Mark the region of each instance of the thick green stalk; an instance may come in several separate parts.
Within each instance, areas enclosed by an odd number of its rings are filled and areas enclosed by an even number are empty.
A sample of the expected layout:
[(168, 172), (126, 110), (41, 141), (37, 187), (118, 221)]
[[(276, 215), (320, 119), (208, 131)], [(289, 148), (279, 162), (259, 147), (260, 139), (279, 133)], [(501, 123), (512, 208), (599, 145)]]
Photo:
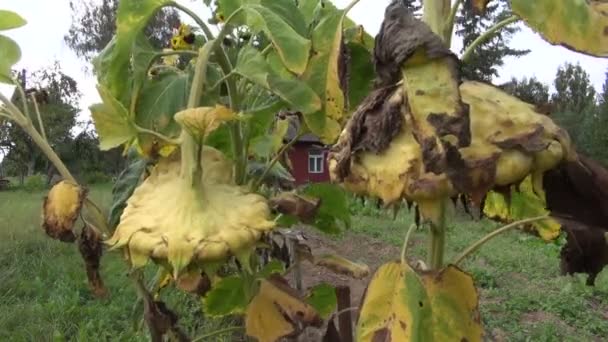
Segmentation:
[(440, 212), (439, 215), (439, 222), (431, 222), (430, 232), (429, 247), (427, 259), (428, 266), (433, 270), (439, 270), (443, 265), (444, 254), (446, 239), (446, 220), (445, 216), (447, 199), (442, 198), (439, 207)]
[(531, 223), (547, 219), (549, 218), (548, 214), (543, 216), (540, 216), (521, 220), (513, 222), (502, 227), (488, 234), (477, 241), (471, 245), (457, 257), (455, 259), (453, 263), (455, 265), (460, 264), (466, 257), (470, 255), (483, 245), (493, 238), (511, 229), (516, 228), (526, 223)]
[(462, 61), (466, 63), (476, 48), (476, 47), (485, 42), (489, 39), (498, 31), (504, 27), (519, 20), (518, 16), (512, 15), (514, 16), (509, 17), (496, 24), (490, 28), (480, 36), (471, 43), (466, 49), (461, 58)]
[(451, 45), (451, 38), (453, 33), (456, 15), (463, 1), (464, 0), (456, 0), (451, 9), (447, 22), (447, 30), (448, 30), (447, 35), (448, 41), (447, 39), (446, 44), (449, 48)]
[(451, 29), (448, 24), (451, 11), (451, 0), (425, 0), (423, 8), (423, 20), (431, 29), (431, 30), (442, 38), (444, 42), (449, 43), (450, 39)]
[[(195, 108), (199, 105), (205, 86), (207, 68), (211, 54), (214, 51), (219, 58), (219, 62), (226, 75), (232, 72), (232, 67), (223, 50), (221, 43), (223, 39), (227, 34), (229, 29), (229, 22), (243, 9), (237, 9), (227, 20), (225, 25), (215, 39), (207, 41), (199, 51), (193, 80), (188, 101), (187, 108)], [(201, 179), (200, 175), (202, 171), (200, 160), (200, 141), (198, 141), (184, 129), (181, 134), (182, 172), (182, 177), (185, 177), (192, 186)], [(236, 150), (235, 159), (237, 159), (235, 176), (237, 181), (241, 180), (244, 168), (238, 166), (246, 163), (239, 158), (242, 154), (242, 138), (240, 132), (240, 125), (236, 129), (232, 129), (233, 146), (240, 147), (240, 150)], [(236, 86), (233, 79), (229, 78), (226, 81), (228, 88), (230, 107), (233, 111), (238, 111), (238, 104)]]

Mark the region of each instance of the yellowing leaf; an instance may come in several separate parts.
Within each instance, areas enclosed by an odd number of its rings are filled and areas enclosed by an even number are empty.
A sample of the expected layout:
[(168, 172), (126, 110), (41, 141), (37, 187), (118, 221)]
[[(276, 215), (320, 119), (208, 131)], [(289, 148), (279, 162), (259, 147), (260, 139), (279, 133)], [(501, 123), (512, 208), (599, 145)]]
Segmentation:
[(108, 150), (128, 142), (135, 137), (137, 133), (132, 123), (127, 109), (117, 100), (112, 96), (110, 92), (100, 85), (97, 88), (103, 103), (94, 105), (90, 107), (91, 113), (100, 141), (99, 148), (102, 150)]
[(43, 208), (43, 227), (48, 235), (53, 238), (66, 242), (74, 242), (76, 238), (72, 230), (75, 222), (79, 215), (82, 207), (82, 203), (86, 196), (87, 191), (76, 184), (66, 181), (61, 181), (54, 186), (49, 192), (44, 201)]
[(364, 278), (369, 275), (370, 271), (368, 266), (366, 264), (358, 263), (349, 260), (345, 258), (338, 255), (326, 254), (327, 255), (314, 256), (314, 261), (316, 265), (324, 267), (329, 269), (337, 273), (344, 274), (356, 279), (360, 279)]
[[(507, 222), (511, 222), (523, 219), (545, 215), (549, 213), (547, 209), (545, 200), (533, 191), (532, 176), (527, 176), (518, 187), (511, 185), (508, 201), (503, 194), (491, 191), (488, 194), (484, 202), (483, 212), (488, 217), (497, 219)], [(530, 226), (537, 231), (538, 235), (545, 241), (551, 241), (559, 237), (561, 229), (561, 224), (556, 220), (552, 218), (547, 219), (531, 223)]]
[(265, 199), (260, 195), (248, 193), (242, 188), (235, 185), (232, 179), (232, 165), (220, 151), (204, 146), (200, 160), (203, 171), (199, 187), (194, 187), (181, 174), (180, 161), (175, 157), (171, 159), (161, 159), (149, 176), (134, 192), (127, 202), (127, 206), (122, 214), (120, 222), (108, 244), (114, 248), (126, 248), (133, 267), (141, 267), (151, 258), (158, 260), (167, 260), (175, 278), (187, 265), (224, 260), (229, 256), (250, 251), (263, 232), (270, 230), (275, 226), (270, 219), (270, 211)]
[(17, 43), (10, 38), (0, 34), (0, 82), (5, 83), (12, 84), (11, 75), (11, 70), (12, 66), (18, 62), (21, 58), (21, 51)]
[(190, 134), (204, 138), (206, 137), (223, 123), (229, 121), (233, 120), (237, 117), (232, 110), (222, 105), (217, 105), (214, 107), (202, 107), (186, 109), (175, 114), (174, 119), (183, 127), (188, 130)]
[(483, 332), (478, 311), (478, 296), (471, 277), (454, 266), (449, 266), (440, 271), (417, 274), (410, 266), (397, 262), (391, 262), (380, 267), (369, 284), (363, 301), (356, 329), (357, 341), (375, 341), (481, 341)]
[(18, 14), (14, 12), (6, 10), (0, 10), (0, 31), (8, 30), (16, 28), (23, 26), (28, 22)]
[(600, 57), (608, 57), (608, 37), (606, 29), (608, 25), (608, 3), (600, 0), (562, 0), (558, 1), (550, 0), (538, 0), (534, 1), (524, 0), (511, 0), (512, 11), (524, 20), (526, 24), (536, 31), (551, 44), (559, 44), (569, 49), (590, 55)]
[(318, 315), (312, 306), (302, 301), (295, 291), (280, 281), (275, 279), (268, 280), (261, 280), (260, 288), (258, 293), (247, 307), (245, 322), (247, 335), (255, 338), (260, 342), (274, 342), (297, 331), (296, 329), (310, 325), (320, 325), (321, 321)]

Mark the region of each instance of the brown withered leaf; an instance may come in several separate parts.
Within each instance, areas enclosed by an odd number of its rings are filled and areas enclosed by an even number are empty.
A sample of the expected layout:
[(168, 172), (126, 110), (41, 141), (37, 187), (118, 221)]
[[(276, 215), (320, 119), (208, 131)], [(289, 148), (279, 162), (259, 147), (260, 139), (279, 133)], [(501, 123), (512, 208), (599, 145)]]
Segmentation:
[(73, 231), (73, 226), (79, 215), (85, 198), (87, 193), (86, 189), (76, 184), (64, 180), (53, 186), (44, 200), (43, 207), (43, 228), (49, 237), (65, 242), (73, 242), (77, 239)]
[(608, 243), (605, 235), (608, 231), (608, 170), (596, 161), (579, 153), (576, 161), (564, 162), (554, 169), (547, 171), (543, 178), (543, 185), (546, 195), (547, 208), (556, 219), (560, 222), (567, 235), (567, 244), (561, 249), (561, 269), (563, 274), (582, 273), (588, 273), (587, 285), (593, 285), (596, 276), (608, 263)]
[(101, 237), (99, 233), (88, 225), (85, 224), (82, 230), (78, 243), (79, 250), (82, 257), (85, 262), (85, 265), (88, 281), (94, 295), (99, 298), (107, 296), (108, 292), (105, 286), (102, 278), (100, 274), (100, 262), (103, 251), (103, 247)]
[(544, 174), (543, 185), (546, 195), (547, 207), (553, 216), (559, 219), (566, 219), (579, 222), (591, 228), (608, 230), (608, 170), (591, 158), (578, 154), (578, 160), (561, 164), (556, 168), (548, 171)]
[(356, 279), (360, 279), (364, 278), (369, 275), (370, 271), (369, 266), (365, 264), (353, 262), (343, 257), (336, 255), (328, 254), (323, 255), (314, 257), (314, 261), (315, 265), (321, 266), (329, 269), (337, 273), (346, 275)]
[(456, 59), (452, 52), (446, 47), (441, 38), (434, 34), (428, 25), (414, 17), (413, 12), (400, 1), (394, 1), (385, 9), (385, 17), (379, 32), (375, 39), (374, 56), (375, 69), (378, 77), (376, 84), (382, 86), (389, 86), (398, 82), (402, 77), (401, 69), (404, 62), (409, 59), (418, 51), (425, 51), (426, 57), (430, 59), (436, 59), (448, 56)]
[(405, 123), (402, 113), (404, 102), (403, 97), (396, 86), (386, 86), (373, 90), (364, 100), (351, 117), (341, 135), (339, 142), (330, 149), (330, 159), (334, 159), (336, 163), (336, 172), (337, 180), (341, 181), (350, 173), (351, 159), (356, 152), (371, 152), (376, 154), (384, 151), (398, 134)]
[(302, 222), (307, 223), (311, 222), (314, 218), (321, 204), (321, 200), (313, 197), (297, 194), (293, 192), (284, 192), (270, 199), (270, 206), (277, 211), (282, 214), (294, 216), (300, 219)]
[(204, 296), (211, 288), (211, 282), (208, 276), (203, 272), (188, 272), (179, 276), (175, 282), (175, 286), (181, 290), (200, 296)]
[(608, 263), (608, 237), (605, 231), (598, 229), (593, 229), (580, 223), (570, 222), (561, 228), (567, 233), (567, 242), (562, 248), (560, 254), (561, 261), (560, 266), (562, 275), (578, 273), (586, 273), (588, 276), (586, 283), (589, 286), (594, 286), (596, 277)]
[[(168, 308), (164, 302), (154, 300), (153, 296), (148, 291), (143, 284), (141, 278), (136, 281), (138, 294), (142, 297), (144, 305), (144, 319), (149, 330), (151, 339), (154, 342), (163, 342), (167, 336), (172, 336), (176, 341), (185, 342), (190, 341), (190, 338), (181, 330), (177, 324), (178, 320), (178, 315)], [(134, 275), (135, 277), (139, 277), (141, 275)]]

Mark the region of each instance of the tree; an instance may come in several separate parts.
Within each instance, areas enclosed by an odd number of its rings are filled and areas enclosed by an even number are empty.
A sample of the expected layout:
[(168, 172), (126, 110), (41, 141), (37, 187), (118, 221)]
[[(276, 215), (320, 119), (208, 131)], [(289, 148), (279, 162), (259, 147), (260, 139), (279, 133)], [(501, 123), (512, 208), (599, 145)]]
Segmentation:
[(568, 62), (558, 68), (554, 84), (556, 92), (552, 95), (552, 101), (557, 112), (568, 112), (581, 113), (593, 110), (596, 104), (596, 92), (591, 83), (588, 73), (581, 67), (579, 63), (575, 65)]
[[(110, 42), (116, 31), (116, 16), (119, 0), (104, 0), (100, 2), (89, 0), (87, 1), (70, 1), (70, 7), (72, 11), (72, 23), (68, 32), (64, 37), (64, 39), (68, 46), (75, 51), (77, 55), (89, 61)], [(158, 48), (167, 47), (170, 40), (173, 34), (173, 29), (179, 27), (179, 13), (173, 9), (162, 9), (149, 23), (145, 33), (152, 45)]]
[[(515, 24), (511, 24), (493, 34), (481, 44), (474, 48), (471, 55), (466, 62), (462, 64), (462, 68), (461, 72), (464, 79), (484, 81), (488, 82), (492, 81), (493, 77), (498, 76), (498, 68), (504, 65), (504, 57), (519, 57), (527, 54), (530, 50), (522, 50), (510, 48), (508, 45), (514, 34), (521, 30)], [(511, 12), (509, 3), (503, 0), (490, 2), (486, 8), (486, 12), (482, 15), (478, 15), (472, 7), (472, 0), (465, 0), (464, 3), (455, 19), (456, 30), (455, 34), (463, 39), (463, 47), (461, 52), (464, 52), (468, 46), (490, 28), (510, 16)]]
[[(26, 100), (27, 111), (37, 131), (46, 136), (50, 146), (58, 150), (71, 143), (71, 130), (75, 127), (80, 95), (76, 81), (62, 71), (59, 63), (55, 62), (52, 66), (35, 71), (27, 78), (24, 70), (21, 79), (27, 94), (44, 94), (36, 97), (43, 124), (44, 133), (40, 127), (34, 103), (29, 96)], [(8, 168), (22, 177), (38, 172), (48, 172), (48, 163), (28, 134), (23, 131), (19, 126), (9, 121), (4, 121), (0, 127), (0, 144), (6, 153), (3, 163)], [(23, 108), (23, 100), (19, 92), (14, 92), (13, 101), (18, 107)]]
[(510, 81), (502, 85), (501, 88), (511, 94), (526, 102), (541, 106), (547, 104), (549, 101), (549, 89), (548, 85), (542, 83), (534, 76), (529, 79), (525, 77), (523, 79), (519, 80), (513, 77)]
[(588, 73), (578, 64), (566, 63), (559, 67), (554, 82), (555, 92), (551, 98), (552, 105), (556, 122), (566, 129), (574, 142), (581, 151), (593, 157), (597, 157), (598, 153), (598, 117), (598, 110), (596, 102), (596, 92), (592, 85)]

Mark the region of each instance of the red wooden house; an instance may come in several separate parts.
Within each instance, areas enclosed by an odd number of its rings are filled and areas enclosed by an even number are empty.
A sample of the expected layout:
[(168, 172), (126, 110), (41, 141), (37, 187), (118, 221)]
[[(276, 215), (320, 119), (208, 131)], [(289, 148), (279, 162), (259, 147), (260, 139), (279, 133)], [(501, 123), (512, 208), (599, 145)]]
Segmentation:
[[(320, 182), (329, 182), (330, 179), (327, 161), (328, 151), (328, 146), (324, 145), (315, 135), (307, 133), (301, 136), (293, 145), (287, 153), (291, 167), (291, 172), (295, 180), (295, 186), (309, 183)], [(290, 125), (285, 138), (286, 141), (292, 141), (296, 136), (297, 129), (296, 125)]]

